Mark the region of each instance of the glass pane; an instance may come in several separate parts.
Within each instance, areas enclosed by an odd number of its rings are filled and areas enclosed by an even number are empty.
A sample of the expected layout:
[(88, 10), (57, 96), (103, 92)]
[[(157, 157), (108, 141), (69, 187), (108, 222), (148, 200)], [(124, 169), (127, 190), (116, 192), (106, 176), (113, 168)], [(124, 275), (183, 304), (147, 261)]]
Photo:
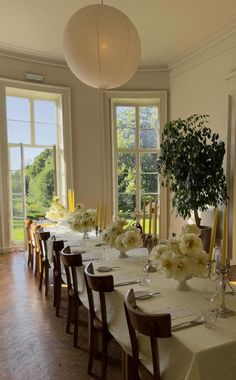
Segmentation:
[(126, 153), (119, 153), (118, 156), (118, 165), (117, 169), (118, 179), (118, 192), (126, 192), (130, 193), (131, 192), (135, 192), (136, 190), (135, 186), (136, 186), (135, 182), (136, 178), (136, 165), (135, 154), (133, 153), (130, 154)]
[(140, 162), (141, 172), (148, 172), (148, 173), (152, 172), (156, 173), (157, 171), (157, 164), (156, 164), (158, 156), (157, 153), (144, 153), (140, 155)]
[(132, 219), (132, 215), (136, 207), (136, 196), (135, 194), (131, 194), (128, 193), (124, 194), (118, 194), (118, 213), (119, 217), (123, 217), (127, 219)]
[(139, 107), (139, 111), (140, 127), (142, 129), (157, 129), (158, 127), (158, 108), (155, 106), (145, 106), (143, 107)]
[(6, 99), (7, 119), (25, 121), (30, 121), (30, 103), (29, 99), (11, 96), (7, 96)]
[(16, 171), (11, 171), (10, 173), (11, 179), (10, 177), (11, 183), (12, 193), (15, 194), (22, 194), (23, 185), (22, 180), (22, 175), (21, 170), (14, 170)]
[(56, 145), (56, 125), (50, 124), (40, 124), (36, 123), (35, 126), (35, 143), (38, 145)]
[(141, 174), (141, 192), (144, 193), (157, 193), (158, 191), (158, 175), (156, 174)]
[(15, 241), (23, 241), (24, 239), (24, 225), (23, 220), (22, 218), (18, 219), (19, 218), (13, 218), (12, 225), (12, 240)]
[(143, 148), (157, 148), (158, 144), (157, 134), (157, 130), (151, 129), (145, 129), (140, 131), (140, 147)]
[(12, 209), (13, 217), (18, 218), (24, 219), (23, 218), (23, 198), (21, 194), (20, 195), (16, 194), (12, 194)]
[(123, 129), (119, 130), (118, 128), (117, 133), (117, 148), (134, 148), (135, 146), (135, 130), (129, 129)]
[(53, 194), (55, 190), (54, 185), (54, 169), (53, 150), (48, 148), (49, 149), (25, 148), (24, 152), (25, 160), (25, 171), (26, 193), (26, 213), (29, 217), (36, 218), (45, 214), (50, 205)]
[(140, 147), (143, 148), (156, 148), (158, 145), (158, 108), (155, 106), (147, 106), (145, 107), (139, 107), (140, 129)]
[(9, 151), (10, 159), (10, 170), (20, 170), (21, 168), (21, 152), (19, 147), (10, 147)]
[(129, 106), (117, 106), (116, 109), (116, 124), (117, 128), (121, 128), (122, 129), (124, 128), (135, 129), (136, 125), (135, 114), (135, 107)]
[(17, 143), (30, 144), (31, 140), (30, 125), (31, 124), (27, 122), (9, 121), (8, 119), (7, 123), (8, 135), (8, 142), (11, 143)]
[(55, 101), (45, 100), (34, 100), (34, 114), (35, 122), (51, 123), (56, 124), (56, 105)]

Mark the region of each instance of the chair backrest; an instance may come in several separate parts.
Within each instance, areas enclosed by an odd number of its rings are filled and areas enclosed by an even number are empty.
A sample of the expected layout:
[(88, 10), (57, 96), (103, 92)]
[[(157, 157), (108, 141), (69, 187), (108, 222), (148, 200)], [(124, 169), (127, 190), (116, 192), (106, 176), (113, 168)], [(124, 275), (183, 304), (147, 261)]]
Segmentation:
[(34, 223), (32, 223), (31, 228), (31, 233), (33, 244), (34, 247), (37, 252), (40, 252), (41, 247), (40, 246), (39, 237), (38, 232), (43, 232), (43, 227), (42, 229), (41, 225), (38, 225)]
[(39, 245), (40, 250), (39, 250), (41, 258), (44, 260), (47, 260), (48, 258), (47, 240), (48, 240), (50, 236), (50, 232), (42, 232), (36, 230), (35, 236), (37, 241), (38, 239)]
[(56, 275), (61, 275), (61, 266), (60, 253), (63, 249), (64, 248), (64, 244), (63, 240), (54, 240), (53, 243), (53, 255), (54, 273), (58, 274)]
[(171, 318), (170, 314), (147, 314), (143, 312), (137, 307), (136, 302), (135, 295), (133, 289), (130, 289), (126, 295), (124, 305), (127, 322), (130, 338), (133, 357), (136, 366), (138, 367), (140, 363), (139, 360), (139, 348), (136, 333), (137, 332), (149, 337), (150, 339), (150, 343), (152, 356), (153, 368), (153, 378), (157, 380), (161, 379), (160, 374), (160, 370), (158, 349), (157, 338), (167, 338), (171, 336)]
[(103, 328), (107, 328), (107, 317), (106, 304), (105, 293), (114, 291), (114, 281), (112, 275), (100, 276), (94, 275), (94, 271), (93, 264), (89, 263), (85, 269), (85, 280), (87, 291), (89, 306), (90, 317), (93, 319), (96, 316), (95, 311), (93, 294), (93, 290), (99, 293), (100, 306), (101, 312), (101, 320)]
[(61, 250), (60, 255), (61, 260), (65, 268), (68, 290), (69, 292), (73, 290), (74, 293), (78, 294), (78, 285), (76, 268), (78, 267), (82, 267), (83, 266), (82, 262), (82, 258), (81, 254), (75, 253), (71, 253), (70, 247), (68, 246), (67, 246)]
[(31, 234), (31, 226), (33, 222), (32, 219), (26, 218), (25, 220), (24, 218), (24, 223), (26, 232), (27, 240), (28, 243), (32, 243)]

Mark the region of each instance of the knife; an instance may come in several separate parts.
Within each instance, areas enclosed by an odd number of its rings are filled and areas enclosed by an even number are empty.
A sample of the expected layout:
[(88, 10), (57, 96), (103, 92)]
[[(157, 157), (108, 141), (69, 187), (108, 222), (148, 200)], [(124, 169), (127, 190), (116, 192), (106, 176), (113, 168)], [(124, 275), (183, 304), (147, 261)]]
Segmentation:
[(172, 327), (172, 332), (181, 331), (179, 330), (185, 329), (191, 327), (197, 326), (203, 324), (203, 321), (193, 321), (195, 320), (191, 321), (184, 322), (178, 325)]
[(133, 284), (138, 284), (138, 281), (136, 280), (132, 281), (121, 282), (114, 285), (114, 288)]

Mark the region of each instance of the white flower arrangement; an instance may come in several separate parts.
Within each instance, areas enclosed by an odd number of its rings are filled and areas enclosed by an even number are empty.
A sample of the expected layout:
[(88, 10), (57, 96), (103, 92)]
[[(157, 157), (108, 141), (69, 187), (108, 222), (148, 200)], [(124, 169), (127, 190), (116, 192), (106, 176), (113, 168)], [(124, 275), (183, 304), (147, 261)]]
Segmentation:
[(83, 204), (78, 203), (75, 208), (75, 211), (71, 214), (69, 219), (68, 221), (72, 230), (80, 232), (87, 232), (91, 230), (92, 228), (96, 227), (96, 210), (94, 209), (86, 209)]
[(190, 276), (204, 276), (207, 272), (207, 263), (208, 255), (203, 249), (203, 245), (199, 235), (200, 229), (195, 225), (184, 225), (179, 239), (171, 240), (166, 244), (161, 244), (153, 248), (151, 252), (151, 259), (158, 264), (161, 270), (166, 276), (168, 278), (173, 278), (176, 280), (182, 281)]
[(125, 252), (132, 249), (140, 247), (143, 245), (142, 237), (140, 233), (140, 230), (134, 227), (127, 225), (126, 219), (118, 218), (112, 222), (108, 228), (102, 232), (102, 241), (110, 246), (115, 248), (121, 252)]
[(50, 220), (55, 221), (64, 221), (68, 219), (69, 217), (69, 211), (62, 205), (58, 196), (54, 196), (52, 199), (52, 202), (50, 207), (48, 211), (46, 212), (45, 217)]

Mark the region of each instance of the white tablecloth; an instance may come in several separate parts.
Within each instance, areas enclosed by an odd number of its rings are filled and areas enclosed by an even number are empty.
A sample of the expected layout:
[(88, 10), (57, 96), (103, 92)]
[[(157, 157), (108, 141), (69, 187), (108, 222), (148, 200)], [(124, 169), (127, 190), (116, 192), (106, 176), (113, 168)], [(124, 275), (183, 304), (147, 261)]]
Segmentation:
[[(159, 351), (161, 363), (162, 380), (236, 380), (236, 316), (217, 320), (215, 329), (208, 329), (203, 325), (193, 327), (172, 333), (172, 337), (165, 339), (159, 339)], [(130, 353), (130, 345), (123, 304), (125, 295), (131, 286), (134, 290), (160, 290), (161, 294), (154, 296), (150, 299), (137, 301), (139, 307), (146, 312), (153, 313), (173, 311), (180, 309), (183, 313), (197, 315), (202, 309), (206, 307), (206, 303), (201, 294), (203, 287), (204, 279), (194, 278), (188, 281), (191, 288), (187, 291), (179, 291), (175, 289), (176, 281), (167, 279), (161, 274), (157, 272), (149, 274), (151, 282), (144, 287), (138, 284), (124, 286), (116, 288), (114, 292), (107, 295), (109, 328), (110, 332), (126, 351)], [(95, 268), (101, 265), (112, 265), (120, 267), (111, 272), (114, 276), (115, 283), (125, 279), (133, 279), (140, 276), (147, 254), (145, 249), (129, 251), (127, 259), (119, 259), (117, 250), (108, 249), (102, 253), (103, 261), (94, 261)], [(141, 353), (143, 362), (148, 369), (152, 370), (148, 340), (140, 336)], [(78, 271), (81, 302), (88, 306), (87, 298), (81, 270)], [(236, 311), (236, 296), (226, 295), (226, 305)], [(181, 321), (194, 317), (186, 316), (172, 320), (173, 326)], [(87, 250), (87, 254), (97, 255), (92, 243)], [(109, 260), (104, 261), (104, 256)]]

